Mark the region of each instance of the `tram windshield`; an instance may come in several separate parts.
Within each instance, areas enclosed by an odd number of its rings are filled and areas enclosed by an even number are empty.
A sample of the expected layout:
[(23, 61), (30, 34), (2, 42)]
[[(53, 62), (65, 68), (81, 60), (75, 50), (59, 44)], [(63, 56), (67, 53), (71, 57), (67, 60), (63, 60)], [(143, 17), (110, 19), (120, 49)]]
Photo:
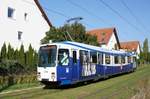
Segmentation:
[(57, 47), (53, 45), (49, 46), (45, 46), (40, 48), (39, 53), (39, 62), (38, 66), (41, 67), (52, 67), (56, 66), (56, 59)]

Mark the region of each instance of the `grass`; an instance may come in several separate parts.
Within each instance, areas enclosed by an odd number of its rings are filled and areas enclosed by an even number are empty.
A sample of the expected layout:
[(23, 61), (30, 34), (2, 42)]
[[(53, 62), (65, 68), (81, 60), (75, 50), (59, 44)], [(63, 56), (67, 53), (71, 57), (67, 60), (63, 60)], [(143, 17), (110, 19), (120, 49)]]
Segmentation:
[[(38, 98), (38, 99), (42, 99), (42, 98), (46, 99), (50, 98), (57, 99), (61, 98), (62, 99), (111, 99), (128, 99), (135, 95), (135, 90), (138, 85), (138, 82), (144, 78), (146, 78), (150, 80), (150, 66), (146, 66), (139, 68), (136, 72), (129, 74), (125, 74), (127, 75), (120, 76), (103, 81), (98, 82), (94, 83), (88, 85), (75, 88), (69, 89), (64, 90), (61, 92), (50, 94), (46, 94), (39, 97)], [(36, 97), (35, 99), (37, 99)]]
[(5, 92), (15, 90), (25, 89), (28, 88), (37, 87), (41, 85), (39, 82), (35, 82), (33, 83), (29, 83), (19, 84), (15, 84), (2, 91), (3, 92)]
[[(129, 99), (133, 98), (137, 95), (138, 95), (142, 88), (144, 88), (141, 93), (143, 93), (147, 94), (146, 97), (148, 97), (148, 94), (150, 86), (150, 66), (143, 66), (139, 68), (134, 72), (129, 74), (127, 74), (115, 77), (109, 79), (96, 82), (80, 86), (63, 89), (35, 89), (27, 91), (4, 95), (2, 97), (0, 94), (0, 98), (5, 99), (19, 99), (23, 98), (28, 99)], [(20, 87), (29, 87), (28, 85), (23, 85), (25, 86), (19, 85), (21, 86), (17, 85), (16, 84), (16, 88), (15, 86), (11, 88), (11, 87), (9, 88), (10, 90), (17, 89), (17, 86)], [(34, 86), (37, 84), (33, 85)], [(150, 99), (150, 98), (146, 98), (149, 99)]]

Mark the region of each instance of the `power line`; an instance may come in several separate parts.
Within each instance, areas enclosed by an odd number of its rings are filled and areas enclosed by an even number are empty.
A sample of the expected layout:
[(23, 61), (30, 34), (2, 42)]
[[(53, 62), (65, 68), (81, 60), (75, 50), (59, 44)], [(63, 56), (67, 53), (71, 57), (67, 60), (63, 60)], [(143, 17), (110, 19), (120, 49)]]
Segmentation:
[[(53, 10), (49, 8), (43, 7), (46, 11), (47, 9), (47, 12), (51, 12), (61, 16), (68, 19), (73, 18), (71, 17), (66, 15), (60, 12)], [(83, 21), (81, 22), (88, 26), (93, 27), (93, 26), (84, 21), (83, 23)]]
[(131, 21), (129, 21), (117, 11), (114, 9), (112, 7), (102, 0), (97, 0), (100, 2), (108, 8), (117, 15), (124, 21), (137, 31), (139, 32), (143, 32), (144, 31), (140, 31), (142, 30), (140, 29), (136, 26), (133, 24), (129, 22)]
[(138, 24), (139, 23), (140, 26), (141, 24), (141, 27), (145, 28), (145, 29), (148, 33), (149, 31), (145, 26), (139, 19), (128, 6), (124, 1), (125, 0), (121, 0), (121, 2), (126, 8), (135, 20)]
[(49, 12), (51, 12), (64, 17), (66, 18), (70, 18), (70, 17), (65, 15), (65, 14), (59, 12), (45, 7), (42, 7)]
[(70, 0), (65, 0), (72, 5), (81, 9), (85, 12), (91, 16), (95, 16), (100, 22), (108, 23), (106, 24), (113, 25), (111, 23), (107, 22), (102, 18), (98, 16), (91, 12), (87, 9), (74, 2), (73, 2)]

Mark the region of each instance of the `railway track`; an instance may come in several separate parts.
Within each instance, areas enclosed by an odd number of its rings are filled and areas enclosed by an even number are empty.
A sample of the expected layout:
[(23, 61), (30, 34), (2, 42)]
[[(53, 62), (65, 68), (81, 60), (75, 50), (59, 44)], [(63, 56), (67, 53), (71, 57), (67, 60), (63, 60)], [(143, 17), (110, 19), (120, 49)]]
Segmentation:
[(37, 97), (43, 95), (55, 93), (61, 91), (61, 89), (45, 89), (44, 86), (39, 86), (41, 87), (37, 87), (25, 89), (19, 90), (11, 91), (0, 93), (0, 99), (13, 99), (12, 97), (16, 97), (14, 99), (29, 99), (35, 97)]
[[(0, 99), (43, 99), (43, 97), (49, 99), (49, 98), (53, 99), (57, 99), (58, 97), (64, 99), (71, 99), (67, 97), (75, 97), (72, 99), (93, 99), (91, 98), (95, 99), (94, 98), (96, 94), (100, 99), (109, 99), (114, 96), (116, 96), (124, 92), (120, 90), (131, 90), (125, 87), (130, 86), (128, 85), (133, 86), (137, 81), (143, 79), (141, 78), (149, 77), (150, 72), (149, 74), (150, 67), (149, 69), (143, 68), (142, 68), (133, 73), (125, 75), (112, 78), (104, 81), (100, 81), (95, 83), (84, 85), (79, 86), (75, 87), (65, 88), (53, 88), (47, 89), (49, 88), (44, 88), (43, 86), (32, 88), (20, 90), (6, 92), (0, 93)], [(114, 91), (110, 93), (104, 93), (110, 90), (108, 89), (113, 89)], [(119, 87), (114, 87), (112, 86), (116, 86), (119, 85)], [(88, 90), (88, 88), (93, 90), (92, 91)], [(98, 87), (92, 88), (95, 86), (100, 86)], [(124, 83), (124, 82), (128, 82), (129, 83)], [(122, 80), (119, 78), (123, 78)], [(106, 84), (107, 83), (109, 84)]]

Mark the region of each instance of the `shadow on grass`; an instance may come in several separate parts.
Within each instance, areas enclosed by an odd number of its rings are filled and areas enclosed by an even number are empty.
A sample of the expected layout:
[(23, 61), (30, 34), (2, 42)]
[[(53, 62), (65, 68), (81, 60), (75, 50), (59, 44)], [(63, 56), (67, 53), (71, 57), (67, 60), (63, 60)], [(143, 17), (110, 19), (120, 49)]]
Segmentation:
[(60, 87), (58, 83), (48, 83), (50, 82), (45, 83), (45, 87), (42, 88), (45, 89), (66, 89), (75, 88), (88, 85), (95, 83), (98, 83), (102, 81), (106, 81), (105, 80), (114, 78), (124, 75), (126, 75), (133, 72), (134, 71), (123, 73), (122, 73), (114, 75), (111, 75), (103, 78), (97, 79), (88, 80), (88, 81), (79, 82), (75, 84), (67, 85), (61, 85)]

